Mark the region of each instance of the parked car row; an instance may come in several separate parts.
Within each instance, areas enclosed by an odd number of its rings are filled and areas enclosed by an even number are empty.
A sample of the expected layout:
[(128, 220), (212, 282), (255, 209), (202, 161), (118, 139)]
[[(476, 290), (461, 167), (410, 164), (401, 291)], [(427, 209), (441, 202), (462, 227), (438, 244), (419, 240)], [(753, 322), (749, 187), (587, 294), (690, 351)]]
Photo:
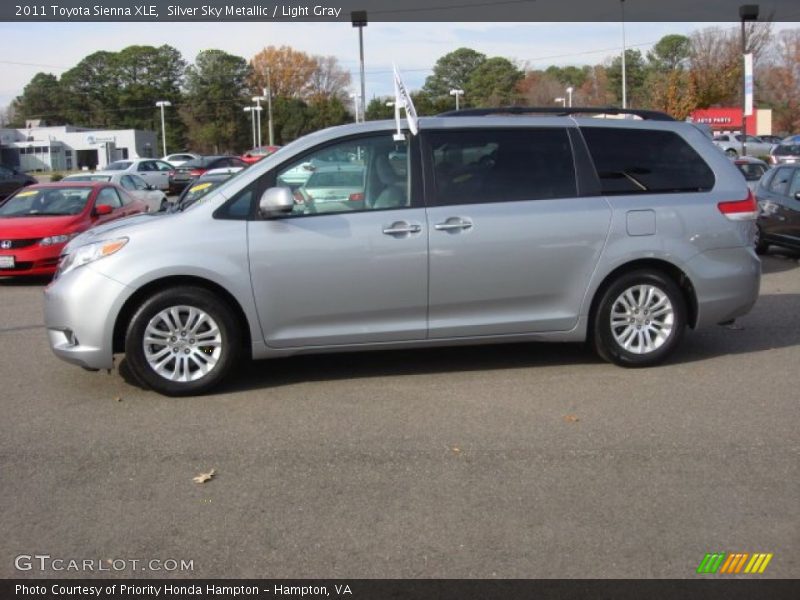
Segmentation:
[(236, 169), (241, 169), (245, 168), (249, 165), (240, 158), (236, 156), (226, 155), (217, 155), (215, 156), (204, 156), (186, 162), (170, 171), (168, 181), (168, 190), (170, 194), (174, 194), (182, 192), (189, 184), (209, 170), (222, 169), (229, 169), (232, 173)]

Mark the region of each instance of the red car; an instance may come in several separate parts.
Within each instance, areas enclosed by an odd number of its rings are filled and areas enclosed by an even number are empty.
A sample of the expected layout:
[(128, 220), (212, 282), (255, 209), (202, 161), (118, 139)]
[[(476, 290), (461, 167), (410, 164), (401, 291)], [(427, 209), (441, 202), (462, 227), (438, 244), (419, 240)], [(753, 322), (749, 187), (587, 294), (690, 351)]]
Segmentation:
[(95, 225), (126, 216), (147, 211), (147, 204), (130, 196), (121, 187), (104, 182), (61, 182), (33, 185), (20, 190), (0, 204), (0, 276), (11, 275), (52, 275), (56, 270), (61, 250), (70, 239)]
[(279, 146), (262, 146), (251, 149), (239, 157), (248, 164), (253, 164), (272, 154), (282, 147)]

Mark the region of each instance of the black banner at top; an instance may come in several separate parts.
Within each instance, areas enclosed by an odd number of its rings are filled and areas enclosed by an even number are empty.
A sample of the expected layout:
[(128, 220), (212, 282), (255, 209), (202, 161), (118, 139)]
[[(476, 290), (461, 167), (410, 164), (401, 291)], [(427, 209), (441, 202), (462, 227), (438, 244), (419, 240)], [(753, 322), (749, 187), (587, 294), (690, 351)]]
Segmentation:
[[(354, 11), (366, 11), (368, 22), (485, 22), (617, 22), (624, 20), (630, 22), (732, 22), (739, 20), (739, 2), (734, 0), (408, 0), (177, 0), (13, 0), (0, 3), (0, 21), (103, 21), (107, 22), (210, 21), (350, 22)], [(800, 4), (795, 0), (763, 0), (758, 2), (761, 19), (785, 22), (800, 21)]]

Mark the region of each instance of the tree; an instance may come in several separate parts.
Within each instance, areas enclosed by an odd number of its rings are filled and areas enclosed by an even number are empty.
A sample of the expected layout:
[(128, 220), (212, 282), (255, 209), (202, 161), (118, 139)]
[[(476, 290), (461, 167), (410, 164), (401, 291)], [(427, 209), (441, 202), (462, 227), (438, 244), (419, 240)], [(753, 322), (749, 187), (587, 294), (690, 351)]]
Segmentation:
[(525, 76), (518, 84), (517, 88), (523, 103), (529, 106), (536, 106), (538, 107), (555, 105), (555, 98), (565, 96), (564, 84), (555, 76), (559, 67), (551, 67), (544, 71), (536, 70), (527, 72)]
[(312, 81), (320, 66), (314, 58), (303, 52), (295, 50), (288, 46), (275, 47), (271, 46), (265, 48), (251, 59), (252, 74), (250, 78), (250, 85), (253, 91), (260, 94), (263, 89), (269, 87), (273, 96), (291, 98), (308, 99), (313, 90)]
[(366, 120), (377, 120), (390, 119), (394, 118), (394, 106), (387, 106), (386, 102), (394, 102), (394, 98), (387, 96), (385, 97), (373, 97), (368, 104), (365, 112)]
[(63, 74), (60, 82), (65, 93), (64, 98), (66, 117), (71, 124), (93, 127), (114, 127), (117, 115), (119, 87), (115, 57), (115, 53), (104, 51), (98, 51), (87, 56), (74, 67)]
[(800, 63), (800, 29), (780, 31), (774, 53), (769, 64), (758, 70), (756, 76), (757, 92), (764, 105), (773, 108), (773, 131), (789, 134), (800, 131), (800, 71), (798, 67)]
[[(179, 51), (167, 44), (157, 48), (150, 46), (130, 46), (116, 53), (101, 51), (87, 56), (74, 67), (63, 74), (59, 83), (60, 93), (57, 98), (62, 109), (63, 121), (82, 126), (113, 128), (123, 127), (156, 130), (160, 129), (160, 117), (154, 102), (165, 99), (176, 105), (181, 101), (181, 86), (186, 65)], [(169, 147), (180, 147), (184, 145), (184, 126), (175, 110), (165, 112)]]
[[(476, 69), (486, 62), (487, 57), (483, 54), (471, 49), (462, 47), (439, 58), (433, 68), (433, 74), (427, 77), (422, 90), (432, 98), (444, 97), (448, 96), (451, 89), (460, 89), (465, 90), (469, 81)], [(469, 105), (471, 101), (465, 97), (465, 105)]]
[(66, 120), (63, 109), (63, 101), (64, 95), (57, 77), (51, 74), (39, 72), (35, 75), (25, 87), (22, 95), (14, 100), (13, 106), (17, 119), (22, 122), (29, 119), (41, 119), (50, 124), (65, 124)]
[(654, 45), (652, 50), (647, 53), (647, 59), (651, 68), (659, 72), (667, 72), (676, 69), (682, 68), (686, 65), (691, 54), (691, 40), (687, 37), (682, 35), (672, 34), (663, 37)]
[(648, 85), (650, 101), (649, 108), (665, 112), (677, 120), (685, 120), (696, 107), (696, 98), (695, 85), (693, 79), (688, 72), (680, 69), (674, 69), (666, 73), (653, 72), (648, 79)]
[(559, 82), (563, 88), (570, 86), (576, 88), (581, 86), (585, 83), (591, 68), (587, 66), (581, 68), (574, 66), (561, 67), (555, 66), (551, 66), (546, 69), (545, 73), (551, 78)]
[[(713, 27), (694, 32), (690, 37), (691, 43), (690, 66), (691, 76), (697, 91), (697, 105), (704, 108), (716, 104), (730, 105), (739, 102), (741, 97), (740, 91), (743, 67), (741, 44), (737, 28), (724, 29)], [(771, 24), (767, 22), (749, 22), (746, 27), (747, 37), (747, 51), (753, 53), (755, 66), (759, 64), (771, 38)]]
[(182, 112), (188, 127), (188, 137), (194, 149), (206, 152), (236, 151), (249, 145), (251, 126), (242, 109), (251, 102), (248, 87), (251, 70), (245, 59), (227, 53), (221, 50), (205, 50), (198, 55), (194, 65), (187, 68), (186, 75), (186, 99)]
[(309, 97), (313, 100), (327, 100), (338, 99), (342, 102), (346, 97), (348, 88), (351, 82), (351, 77), (349, 72), (339, 66), (338, 59), (333, 56), (313, 56), (316, 65), (309, 81)]
[(472, 72), (464, 88), (466, 97), (473, 106), (506, 106), (519, 102), (519, 95), (517, 85), (523, 77), (523, 72), (507, 59), (500, 57), (494, 57), (485, 61)]
[[(636, 49), (627, 49), (625, 53), (626, 61), (626, 94), (628, 107), (641, 107), (647, 105), (647, 92), (645, 85), (647, 74), (646, 64), (641, 52)], [(616, 95), (617, 101), (621, 104), (622, 96), (622, 61), (620, 56), (615, 56), (606, 70), (608, 79), (609, 89)]]

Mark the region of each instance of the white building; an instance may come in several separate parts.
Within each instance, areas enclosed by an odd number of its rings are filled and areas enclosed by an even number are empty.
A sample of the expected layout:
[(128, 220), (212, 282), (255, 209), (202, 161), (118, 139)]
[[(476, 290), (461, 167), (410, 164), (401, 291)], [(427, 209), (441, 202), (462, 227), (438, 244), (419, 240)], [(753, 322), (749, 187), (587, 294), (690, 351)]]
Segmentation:
[(71, 126), (38, 126), (38, 122), (32, 120), (25, 129), (0, 129), (0, 162), (7, 165), (16, 166), (25, 171), (56, 171), (86, 169), (102, 169), (108, 164), (117, 160), (132, 158), (154, 158), (158, 149), (156, 132), (132, 129), (122, 130), (102, 130)]

